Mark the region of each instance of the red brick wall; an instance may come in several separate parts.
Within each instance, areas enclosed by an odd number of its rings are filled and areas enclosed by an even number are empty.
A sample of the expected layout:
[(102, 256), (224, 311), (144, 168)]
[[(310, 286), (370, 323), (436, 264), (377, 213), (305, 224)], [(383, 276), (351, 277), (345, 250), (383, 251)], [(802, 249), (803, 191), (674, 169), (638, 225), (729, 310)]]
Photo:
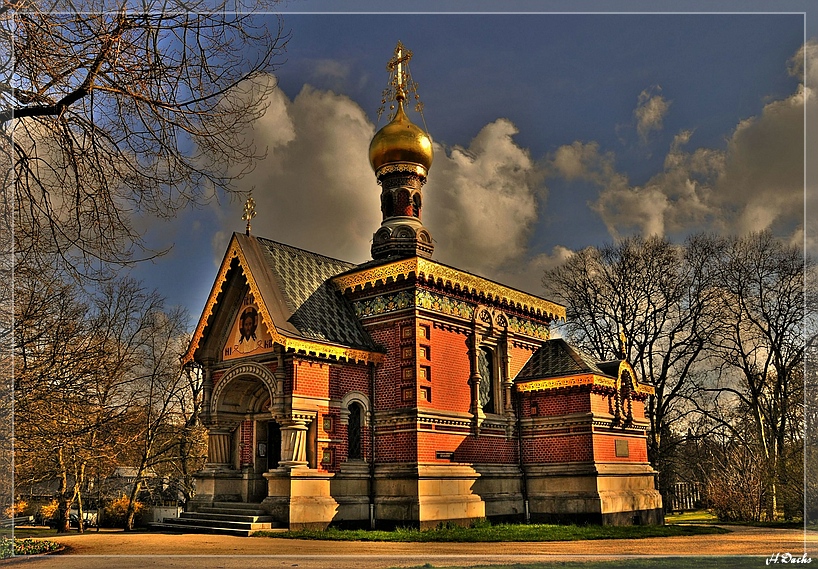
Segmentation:
[(525, 463), (547, 463), (566, 462), (589, 461), (593, 459), (592, 438), (590, 431), (583, 433), (568, 433), (561, 435), (553, 435), (545, 436), (540, 434), (534, 438), (525, 437), (523, 441)]
[(516, 438), (509, 439), (503, 434), (492, 436), (482, 434), (478, 436), (419, 432), (419, 459), (425, 461), (451, 462), (449, 461), (436, 459), (436, 451), (453, 451), (452, 462), (463, 462), (513, 464), (518, 463), (517, 454), (518, 445)]
[[(611, 461), (626, 462), (647, 462), (647, 438), (633, 435), (619, 434), (615, 433), (595, 433), (593, 437), (594, 441), (594, 459), (598, 461), (607, 462)], [(615, 451), (615, 442), (618, 438), (628, 440), (629, 457), (617, 457)]]
[(329, 387), (330, 365), (326, 363), (310, 360), (304, 360), (297, 358), (293, 358), (293, 386), (292, 393), (294, 394), (321, 397), (329, 397)]
[(509, 364), (509, 377), (512, 379), (516, 377), (519, 372), (524, 366), (533, 354), (533, 351), (523, 347), (515, 346), (513, 344), (509, 346), (509, 353), (511, 357), (511, 360)]
[(416, 460), (417, 452), (417, 443), (416, 432), (402, 430), (397, 432), (390, 427), (382, 427), (376, 430), (375, 440), (376, 452), (376, 458), (379, 463), (400, 462), (411, 462)]
[(529, 396), (524, 398), (524, 416), (527, 416), (530, 412), (532, 400), (536, 402), (538, 416), (555, 416), (586, 412), (591, 411), (591, 395), (586, 391), (580, 391), (565, 389), (558, 389), (545, 392), (534, 392)]
[[(421, 403), (421, 405), (443, 411), (468, 412), (470, 408), (471, 395), (468, 381), (471, 371), (468, 349), (468, 339), (465, 334), (433, 326), (430, 321), (423, 320), (419, 323), (430, 323), (430, 359), (429, 363), (432, 381), (428, 382), (431, 386), (431, 401)], [(419, 341), (419, 345), (425, 342)]]
[[(374, 342), (387, 350), (382, 363), (375, 367), (375, 402), (377, 410), (391, 410), (413, 405), (412, 402), (404, 403), (401, 398), (401, 384), (403, 380), (400, 378), (402, 363), (400, 351), (400, 325), (413, 324), (410, 319), (369, 328), (369, 332)], [(409, 381), (404, 384), (410, 385)]]

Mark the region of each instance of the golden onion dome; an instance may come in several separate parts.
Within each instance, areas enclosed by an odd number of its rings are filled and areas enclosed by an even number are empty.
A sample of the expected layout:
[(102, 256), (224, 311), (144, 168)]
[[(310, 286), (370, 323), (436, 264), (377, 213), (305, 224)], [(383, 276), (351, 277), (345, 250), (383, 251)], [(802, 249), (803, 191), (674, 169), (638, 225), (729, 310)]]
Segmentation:
[(394, 119), (378, 131), (372, 139), (369, 150), (370, 162), (376, 173), (384, 165), (396, 163), (404, 163), (420, 165), (426, 172), (430, 168), (433, 158), (432, 141), (428, 134), (409, 120), (403, 108), (403, 101), (399, 100), (398, 108)]

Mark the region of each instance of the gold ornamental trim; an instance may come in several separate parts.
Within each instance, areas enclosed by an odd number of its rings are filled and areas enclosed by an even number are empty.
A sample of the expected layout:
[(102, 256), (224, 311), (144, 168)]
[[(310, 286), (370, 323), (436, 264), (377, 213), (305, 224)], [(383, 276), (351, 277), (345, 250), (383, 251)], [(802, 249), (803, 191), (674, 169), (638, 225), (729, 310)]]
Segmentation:
[(405, 173), (417, 175), (425, 180), (427, 176), (427, 170), (422, 165), (413, 163), (403, 162), (395, 162), (386, 164), (378, 168), (376, 172), (377, 177), (392, 173)]
[(485, 295), (487, 299), (500, 303), (504, 302), (524, 312), (534, 313), (554, 319), (565, 319), (566, 315), (565, 307), (530, 294), (522, 292), (478, 276), (445, 266), (421, 257), (413, 257), (333, 278), (332, 281), (340, 291), (353, 291), (357, 286), (374, 285), (381, 280), (384, 284), (389, 277), (394, 279), (401, 275), (405, 278), (414, 273), (418, 278), (422, 277), (436, 281), (441, 280), (446, 284), (466, 290), (475, 295)]
[(526, 392), (547, 390), (568, 387), (584, 385), (595, 385), (613, 388), (617, 387), (614, 379), (593, 374), (582, 374), (580, 375), (566, 376), (540, 380), (531, 381), (523, 383), (517, 383), (517, 390), (521, 392)]
[(229, 270), (233, 260), (237, 258), (245, 276), (251, 293), (258, 304), (261, 317), (272, 337), (274, 343), (283, 346), (286, 351), (302, 352), (322, 357), (333, 357), (355, 362), (380, 363), (383, 359), (383, 354), (318, 342), (288, 337), (283, 335), (277, 330), (261, 294), (258, 286), (251, 272), (246, 258), (238, 242), (234, 237), (222, 264), (188, 349), (182, 359), (183, 366), (192, 361), (194, 354), (201, 342), (206, 324), (213, 313), (217, 302), (218, 295), (225, 283), (226, 275)]
[[(591, 374), (582, 374), (578, 375), (566, 376), (517, 383), (516, 387), (519, 392), (524, 392), (541, 391), (561, 388), (585, 385), (593, 385), (618, 389), (618, 380), (613, 378)], [(636, 382), (635, 391), (639, 393), (650, 395), (655, 393), (653, 386)]]

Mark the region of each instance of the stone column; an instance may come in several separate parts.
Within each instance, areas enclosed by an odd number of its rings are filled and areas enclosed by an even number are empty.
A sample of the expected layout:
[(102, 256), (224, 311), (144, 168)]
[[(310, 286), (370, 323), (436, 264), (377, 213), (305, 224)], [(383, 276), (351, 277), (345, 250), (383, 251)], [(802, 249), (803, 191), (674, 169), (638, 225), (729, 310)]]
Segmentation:
[(479, 362), (478, 364), (480, 336), (478, 332), (474, 332), (470, 338), (469, 351), (471, 373), (469, 379), (469, 384), (471, 387), (471, 405), (470, 411), (475, 417), (484, 416), (480, 402), (480, 386), (481, 378), (479, 372)]
[(212, 403), (211, 401), (213, 385), (211, 367), (212, 361), (207, 359), (204, 363), (202, 390), (203, 388), (202, 405), (202, 414), (204, 423), (209, 425), (211, 417)]
[(215, 427), (208, 430), (208, 456), (207, 465), (210, 468), (225, 469), (232, 467), (231, 456), (231, 437), (232, 429), (228, 427)]
[(306, 447), (306, 442), (308, 428), (306, 419), (295, 418), (293, 419), (286, 419), (281, 422), (282, 452), (281, 451), (282, 459), (279, 464), (284, 467), (292, 469), (308, 466)]
[(503, 389), (503, 404), (504, 414), (513, 416), (512, 391), (513, 382), (509, 375), (511, 356), (509, 349), (507, 335), (504, 335), (500, 344), (499, 362), (500, 366), (500, 378)]

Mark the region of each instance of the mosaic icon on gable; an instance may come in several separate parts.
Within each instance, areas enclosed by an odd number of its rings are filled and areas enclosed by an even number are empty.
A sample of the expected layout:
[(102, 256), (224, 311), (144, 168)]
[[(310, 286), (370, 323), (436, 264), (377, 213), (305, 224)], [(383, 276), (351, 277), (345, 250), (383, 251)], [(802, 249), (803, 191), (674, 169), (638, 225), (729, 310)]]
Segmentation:
[(265, 323), (261, 319), (259, 308), (251, 293), (247, 293), (244, 298), (228, 337), (228, 341), (223, 351), (223, 358), (227, 360), (271, 351), (273, 347), (273, 341)]

